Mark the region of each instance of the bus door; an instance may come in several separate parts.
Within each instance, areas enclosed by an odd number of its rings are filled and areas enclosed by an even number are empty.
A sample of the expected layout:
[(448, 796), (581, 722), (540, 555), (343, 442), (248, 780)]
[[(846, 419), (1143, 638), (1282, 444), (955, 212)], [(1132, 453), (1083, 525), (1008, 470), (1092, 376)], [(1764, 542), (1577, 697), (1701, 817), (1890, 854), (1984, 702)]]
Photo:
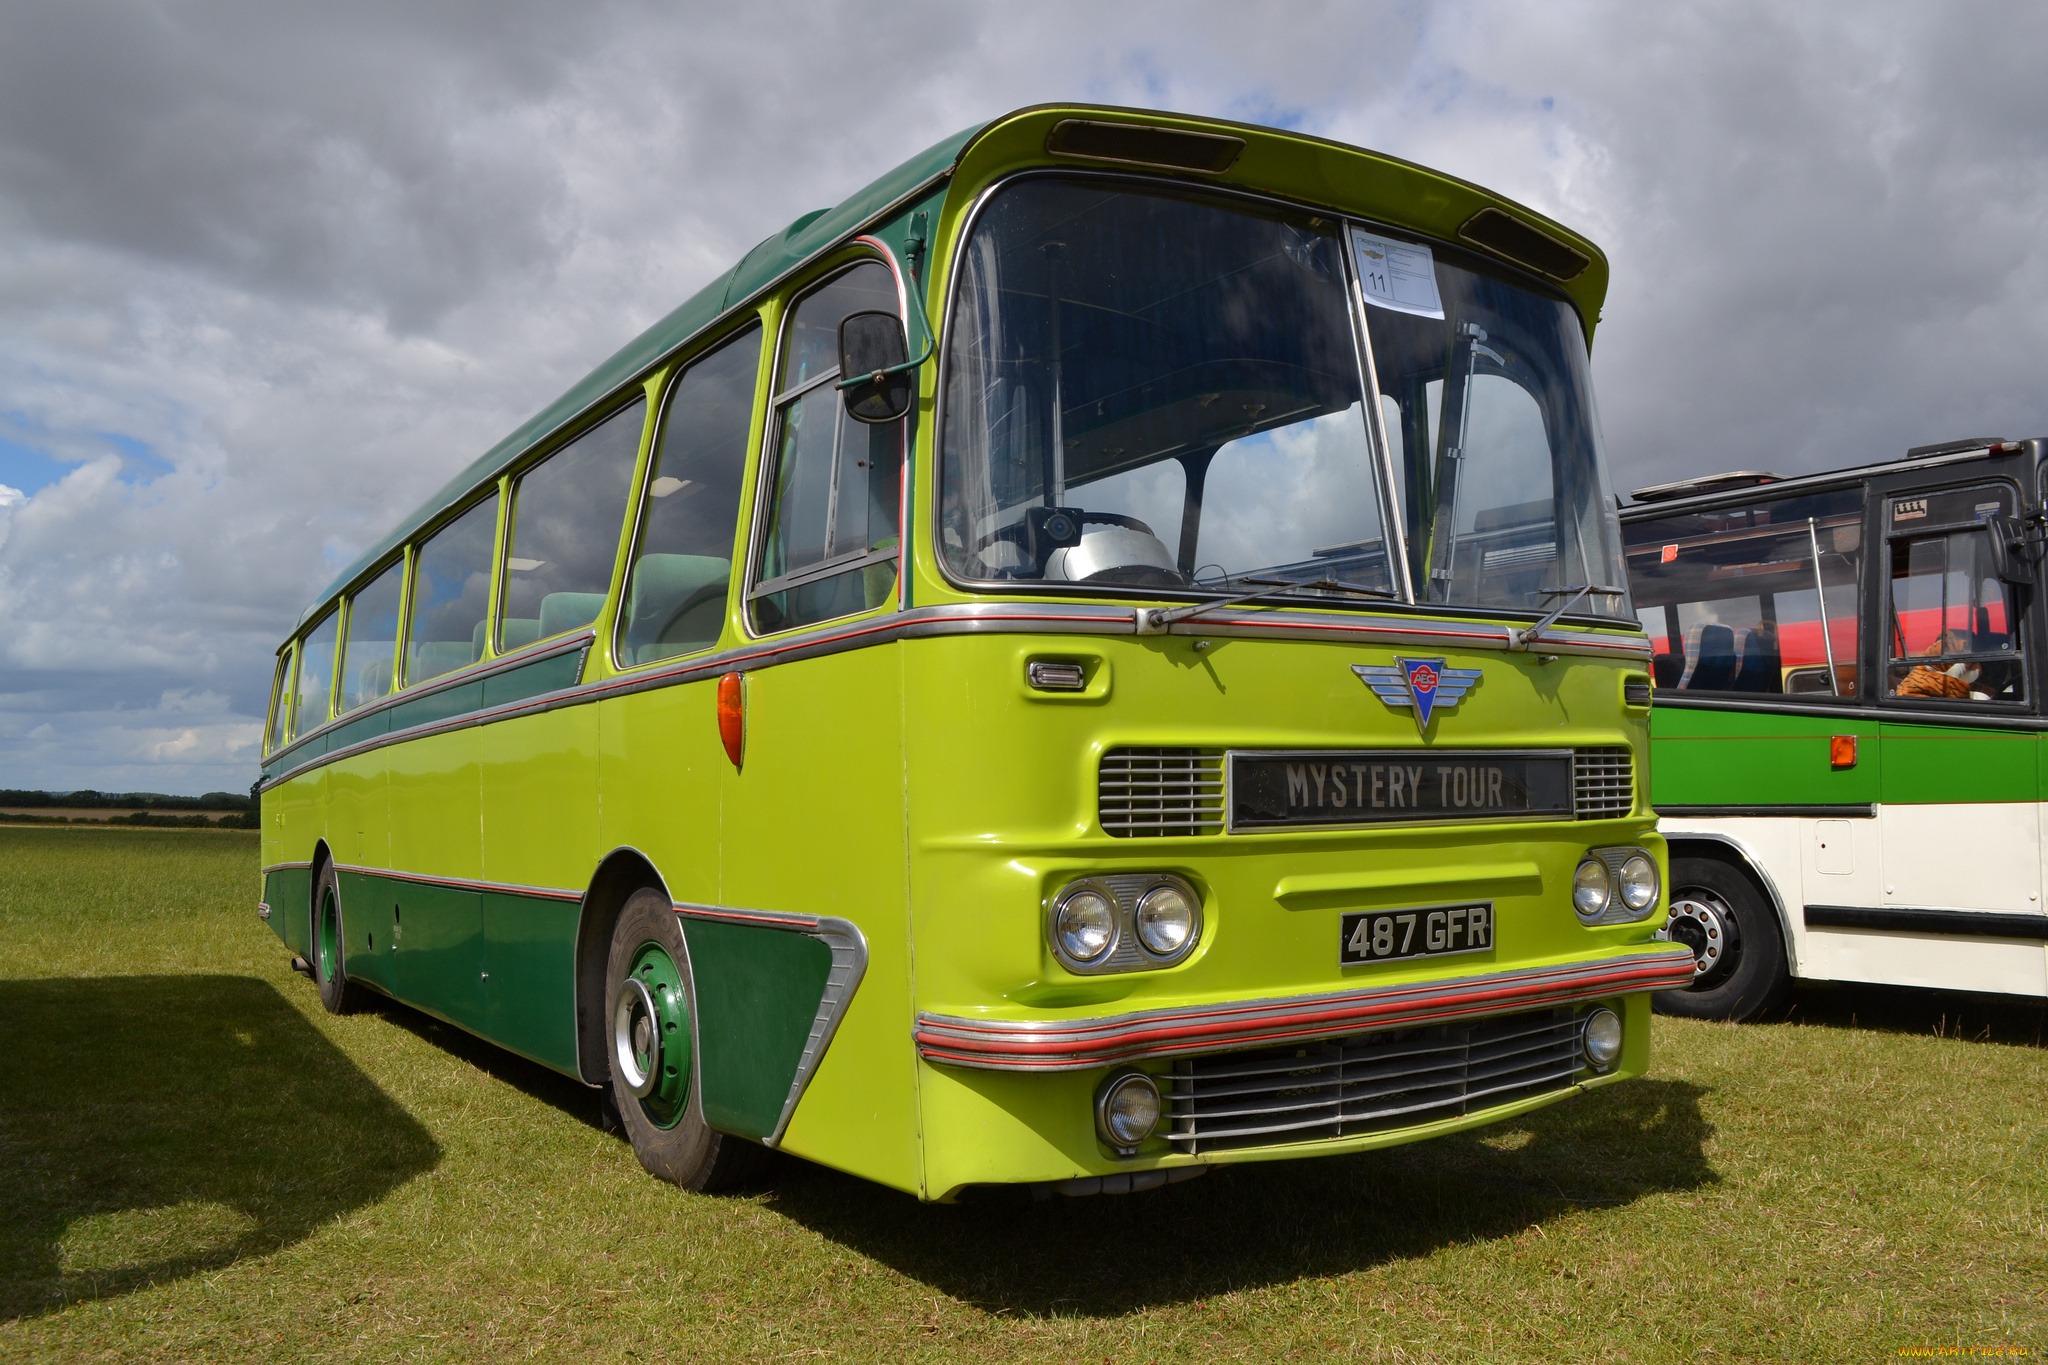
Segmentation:
[(1869, 633), (1880, 652), (1881, 762), (1879, 821), (1884, 885), (1881, 908), (2036, 913), (2042, 911), (2040, 735), (2024, 723), (2037, 713), (2025, 657), (2032, 646), (2020, 594), (1994, 573), (1985, 518), (2018, 511), (2014, 488), (1987, 481), (1959, 488), (1891, 491), (1881, 497), (1883, 583), (1870, 604), (1878, 616)]

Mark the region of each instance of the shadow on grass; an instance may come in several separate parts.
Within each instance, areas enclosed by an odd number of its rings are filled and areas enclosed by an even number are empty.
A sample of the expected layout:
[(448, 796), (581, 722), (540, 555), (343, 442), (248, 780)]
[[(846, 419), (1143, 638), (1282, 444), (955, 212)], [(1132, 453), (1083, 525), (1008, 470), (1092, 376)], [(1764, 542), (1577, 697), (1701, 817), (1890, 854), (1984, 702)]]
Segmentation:
[(1696, 1189), (1717, 1181), (1703, 1151), (1712, 1129), (1699, 1111), (1704, 1088), (1686, 1082), (1640, 1079), (1605, 1088), (1489, 1129), (1354, 1156), (1219, 1167), (1209, 1177), (1139, 1195), (1034, 1201), (1016, 1190), (977, 1192), (954, 1206), (917, 1205), (883, 1188), (802, 1163), (789, 1162), (766, 1202), (797, 1222), (986, 1312), (1032, 1315), (1111, 1315), (1261, 1285), (1356, 1271), (1424, 1255), (1449, 1244), (1511, 1236), (1577, 1208), (1619, 1206), (1658, 1192)]
[(437, 1163), (441, 1152), (428, 1133), (266, 983), (249, 977), (213, 975), (0, 981), (0, 1037), (6, 1040), (0, 1083), (0, 1320), (39, 1315), (78, 1300), (110, 1297), (209, 1270), (296, 1242), (327, 1221), (372, 1202)]
[(2048, 1047), (2048, 1002), (2022, 997), (1852, 983), (1828, 984), (1800, 983), (1788, 1004), (1771, 1017), (1812, 1026), (1924, 1035), (2013, 1046)]
[(605, 1129), (598, 1090), (406, 1004), (387, 997), (372, 995), (366, 1010), (491, 1077), (589, 1127)]

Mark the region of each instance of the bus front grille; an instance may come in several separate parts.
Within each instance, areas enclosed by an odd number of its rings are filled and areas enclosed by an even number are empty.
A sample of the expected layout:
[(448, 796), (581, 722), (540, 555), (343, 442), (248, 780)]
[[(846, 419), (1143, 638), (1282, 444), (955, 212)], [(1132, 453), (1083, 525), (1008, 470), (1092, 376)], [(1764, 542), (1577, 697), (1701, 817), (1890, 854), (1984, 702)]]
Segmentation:
[(1224, 814), (1223, 757), (1221, 751), (1171, 748), (1128, 748), (1108, 751), (1102, 756), (1098, 778), (1098, 817), (1103, 830), (1112, 836), (1135, 837), (1213, 834), (1222, 830)]
[(1576, 749), (1574, 753), (1574, 808), (1577, 819), (1617, 818), (1629, 815), (1634, 809), (1633, 753), (1626, 746)]
[(1175, 1148), (1189, 1153), (1330, 1139), (1439, 1121), (1569, 1088), (1582, 1065), (1580, 1017), (1563, 1008), (1491, 1017), (1467, 1023), (1358, 1035), (1301, 1046), (1200, 1057), (1179, 1061), (1171, 1073), (1159, 1076), (1165, 1108), (1161, 1129)]

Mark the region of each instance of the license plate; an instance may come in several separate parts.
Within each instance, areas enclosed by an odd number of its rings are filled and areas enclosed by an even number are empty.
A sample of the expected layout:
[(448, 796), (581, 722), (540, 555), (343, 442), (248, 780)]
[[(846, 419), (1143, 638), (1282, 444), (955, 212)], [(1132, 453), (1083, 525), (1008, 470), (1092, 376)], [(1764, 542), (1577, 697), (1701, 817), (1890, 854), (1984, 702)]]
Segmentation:
[(1571, 751), (1427, 750), (1381, 751), (1230, 752), (1229, 758), (1229, 816), (1232, 830), (1397, 823), (1570, 817), (1574, 813)]
[(1413, 909), (1345, 913), (1340, 922), (1340, 967), (1411, 957), (1443, 956), (1486, 951), (1493, 947), (1493, 906), (1490, 901)]

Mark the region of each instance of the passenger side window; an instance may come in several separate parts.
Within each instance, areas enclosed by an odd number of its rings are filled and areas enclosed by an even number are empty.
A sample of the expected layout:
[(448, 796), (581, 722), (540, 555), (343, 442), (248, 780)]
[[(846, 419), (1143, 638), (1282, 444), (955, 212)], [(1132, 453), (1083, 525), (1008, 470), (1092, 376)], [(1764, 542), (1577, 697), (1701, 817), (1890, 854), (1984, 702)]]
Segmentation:
[(388, 695), (395, 687), (395, 667), (404, 558), (394, 561), (370, 584), (351, 598), (343, 656), (340, 710), (341, 714)]
[(290, 691), (293, 680), (291, 668), (294, 657), (294, 650), (289, 646), (280, 654), (274, 678), (271, 707), (265, 734), (264, 749), (265, 754), (273, 752), (285, 742), (291, 699)]
[(302, 637), (298, 652), (299, 659), (297, 696), (292, 715), (291, 736), (296, 738), (318, 728), (329, 719), (329, 704), (335, 666), (338, 629), (338, 612), (331, 610)]
[(1985, 518), (2014, 510), (2011, 489), (1991, 485), (1889, 499), (1889, 602), (1887, 691), (1891, 696), (1942, 700), (2024, 702), (2026, 698), (2019, 615), (2013, 592), (1993, 571)]
[(645, 663), (706, 648), (716, 642), (723, 628), (761, 341), (757, 325), (695, 362), (672, 387), (652, 467), (640, 534), (626, 585), (620, 631), (620, 658), (625, 665)]
[(506, 651), (588, 625), (598, 616), (609, 590), (630, 483), (644, 425), (645, 399), (637, 400), (523, 474), (514, 486), (513, 525), (508, 556), (498, 649)]
[(481, 660), (489, 608), (490, 579), (496, 530), (497, 499), (489, 496), (475, 504), (424, 542), (417, 553), (406, 653), (405, 682), (409, 685), (431, 680)]
[(1654, 685), (1665, 691), (1851, 696), (1857, 694), (1858, 620), (1863, 501), (1860, 488), (1771, 500), (1763, 497), (1720, 508), (1630, 524), (1624, 529), (1630, 582), (1639, 617), (1652, 640)]
[(880, 262), (866, 262), (849, 269), (798, 302), (791, 315), (779, 377), (774, 448), (763, 480), (769, 490), (765, 531), (750, 604), (754, 628), (765, 633), (812, 624), (883, 605), (895, 586), (904, 421), (868, 426), (847, 417), (838, 390), (837, 327), (846, 314), (867, 310), (900, 311), (893, 276)]

